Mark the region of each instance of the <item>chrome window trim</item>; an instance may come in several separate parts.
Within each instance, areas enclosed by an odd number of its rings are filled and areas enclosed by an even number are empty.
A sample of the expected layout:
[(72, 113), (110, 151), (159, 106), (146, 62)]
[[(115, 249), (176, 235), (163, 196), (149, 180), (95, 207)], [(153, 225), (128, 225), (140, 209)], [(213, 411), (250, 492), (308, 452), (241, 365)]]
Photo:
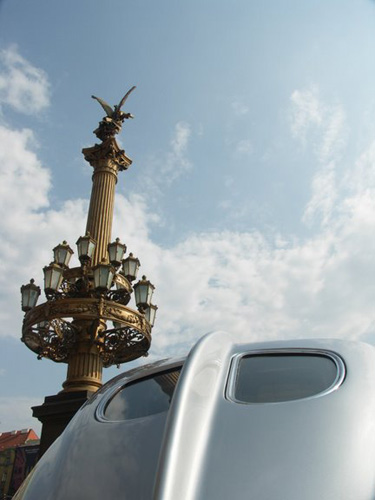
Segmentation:
[[(131, 420), (137, 420), (135, 419), (126, 419), (116, 420), (105, 418), (105, 411), (107, 406), (116, 395), (119, 392), (128, 385), (138, 382), (151, 377), (156, 374), (172, 370), (179, 367), (182, 369), (185, 359), (185, 357), (171, 362), (153, 367), (152, 367), (145, 373), (138, 374), (128, 377), (124, 373), (124, 377), (119, 379), (108, 392), (100, 401), (95, 412), (95, 417), (97, 421), (104, 423), (112, 423), (127, 422)], [(152, 414), (144, 417), (138, 417), (141, 418), (146, 418), (154, 416)]]
[[(239, 353), (232, 357), (230, 367), (225, 393), (225, 398), (231, 402), (244, 405), (266, 405), (283, 404), (309, 400), (321, 397), (330, 394), (339, 388), (345, 379), (346, 373), (346, 367), (342, 358), (336, 353), (330, 350), (313, 348), (284, 348), (276, 349), (261, 349), (249, 351), (245, 353)], [(336, 377), (333, 383), (325, 390), (311, 396), (290, 400), (271, 402), (273, 401), (259, 403), (242, 401), (235, 398), (235, 391), (238, 373), (239, 373), (239, 365), (242, 359), (246, 357), (261, 355), (276, 355), (284, 355), (298, 354), (307, 355), (316, 355), (326, 357), (330, 359), (335, 363), (337, 370)]]

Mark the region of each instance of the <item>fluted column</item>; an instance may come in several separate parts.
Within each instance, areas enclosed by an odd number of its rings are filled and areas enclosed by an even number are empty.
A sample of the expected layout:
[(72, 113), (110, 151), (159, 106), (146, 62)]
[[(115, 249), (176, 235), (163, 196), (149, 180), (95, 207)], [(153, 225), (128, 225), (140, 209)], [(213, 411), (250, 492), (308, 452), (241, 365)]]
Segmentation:
[(92, 265), (96, 264), (107, 258), (107, 247), (111, 237), (114, 206), (115, 187), (117, 180), (117, 170), (115, 166), (111, 165), (111, 161), (107, 160), (105, 165), (94, 167), (93, 182), (86, 229), (97, 243)]
[(99, 321), (95, 326), (91, 321), (79, 320), (74, 322), (78, 332), (77, 339), (74, 349), (70, 354), (68, 362), (67, 379), (63, 384), (64, 392), (87, 390), (95, 392), (102, 386), (102, 374), (103, 364), (98, 351), (98, 346), (91, 341), (92, 336), (97, 336), (97, 333), (93, 331), (105, 328), (105, 321)]
[[(108, 257), (107, 248), (111, 238), (114, 204), (115, 188), (117, 181), (118, 172), (127, 169), (132, 162), (119, 147), (113, 136), (99, 144), (82, 150), (85, 158), (94, 169), (92, 180), (93, 181), (86, 229), (96, 241), (96, 249), (91, 265), (95, 265)], [(74, 347), (71, 351), (68, 360), (67, 378), (63, 385), (63, 392), (86, 391), (96, 391), (102, 386), (102, 374), (103, 364), (99, 354), (98, 343), (101, 336), (97, 333), (106, 328), (106, 322), (100, 319), (97, 324), (90, 321), (78, 320), (71, 323), (76, 327), (77, 337)]]
[(63, 384), (64, 392), (66, 392), (86, 390), (96, 392), (101, 386), (103, 364), (100, 357), (98, 354), (96, 346), (90, 345), (86, 343), (76, 345), (76, 350), (70, 357), (68, 365), (67, 379)]
[(75, 379), (77, 372), (82, 372), (87, 380), (94, 383), (94, 385), (98, 385), (95, 382), (100, 375), (102, 371), (102, 366), (96, 358), (96, 352), (93, 353), (87, 350), (83, 344), (83, 348), (80, 356), (72, 356), (70, 369), (69, 374), (71, 379)]
[(97, 243), (92, 265), (99, 263), (103, 258), (107, 259), (107, 246), (111, 239), (114, 204), (115, 188), (117, 181), (117, 176), (119, 171), (127, 169), (132, 162), (119, 147), (115, 139), (111, 137), (100, 144), (90, 148), (86, 148), (82, 150), (86, 160), (94, 167), (93, 179), (93, 183), (86, 229)]

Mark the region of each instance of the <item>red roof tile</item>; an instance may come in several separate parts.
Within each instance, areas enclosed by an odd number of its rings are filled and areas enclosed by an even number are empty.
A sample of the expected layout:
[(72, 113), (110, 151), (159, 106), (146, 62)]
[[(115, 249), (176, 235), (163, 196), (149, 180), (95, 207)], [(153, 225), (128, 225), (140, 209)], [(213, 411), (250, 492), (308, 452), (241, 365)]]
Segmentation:
[(39, 439), (35, 432), (31, 429), (23, 429), (23, 430), (4, 432), (0, 433), (0, 450), (2, 450), (26, 444), (29, 441), (37, 440)]

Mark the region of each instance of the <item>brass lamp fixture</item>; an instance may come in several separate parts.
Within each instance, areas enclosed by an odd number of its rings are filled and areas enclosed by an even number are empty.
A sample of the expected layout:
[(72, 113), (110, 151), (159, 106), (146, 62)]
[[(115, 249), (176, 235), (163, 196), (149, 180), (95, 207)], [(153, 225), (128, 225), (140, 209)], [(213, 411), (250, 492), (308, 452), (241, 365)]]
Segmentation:
[[(95, 391), (101, 386), (102, 368), (120, 364), (147, 355), (151, 342), (151, 333), (157, 307), (150, 303), (155, 286), (144, 277), (132, 287), (132, 281), (136, 280), (140, 262), (131, 252), (126, 258), (126, 246), (118, 238), (110, 244), (115, 188), (119, 171), (126, 170), (132, 162), (119, 147), (114, 137), (121, 129), (123, 121), (133, 116), (120, 110), (130, 92), (130, 90), (114, 110), (100, 99), (96, 97), (107, 113), (94, 133), (102, 142), (92, 147), (83, 149), (84, 156), (94, 169), (92, 191), (85, 235), (79, 237), (76, 244), (79, 266), (69, 267), (73, 251), (65, 240), (53, 249), (54, 260), (44, 268), (44, 290), (47, 301), (36, 306), (41, 290), (33, 281), (21, 287), (22, 309), (25, 313), (21, 340), (41, 358), (45, 357), (57, 362), (68, 363), (67, 379), (63, 384), (64, 392), (86, 390)], [(137, 309), (127, 307), (134, 290)]]
[(108, 247), (109, 260), (114, 267), (116, 268), (120, 267), (123, 259), (123, 257), (126, 251), (126, 245), (120, 243), (119, 237), (118, 239), (117, 237), (115, 242), (109, 244)]
[(89, 232), (87, 231), (85, 236), (79, 237), (76, 243), (77, 244), (78, 256), (81, 263), (88, 263), (92, 260), (96, 247), (96, 241), (91, 237)]
[(122, 268), (124, 276), (130, 281), (130, 282), (135, 280), (140, 266), (140, 262), (139, 262), (138, 258), (134, 257), (132, 253), (131, 254), (130, 252), (128, 257), (122, 261)]
[(65, 268), (68, 267), (71, 257), (74, 253), (65, 240), (61, 244), (57, 245), (53, 250), (54, 256), (54, 262), (61, 266)]
[(144, 275), (141, 280), (137, 283), (134, 286), (136, 305), (142, 310), (144, 310), (151, 306), (151, 301), (153, 293), (155, 288)]
[(152, 328), (154, 325), (156, 314), (156, 312), (158, 308), (156, 305), (150, 304), (150, 306), (145, 309), (145, 316), (147, 320), (151, 325)]
[(41, 292), (40, 287), (34, 284), (34, 279), (31, 279), (29, 284), (21, 286), (21, 304), (23, 312), (27, 312), (35, 307)]

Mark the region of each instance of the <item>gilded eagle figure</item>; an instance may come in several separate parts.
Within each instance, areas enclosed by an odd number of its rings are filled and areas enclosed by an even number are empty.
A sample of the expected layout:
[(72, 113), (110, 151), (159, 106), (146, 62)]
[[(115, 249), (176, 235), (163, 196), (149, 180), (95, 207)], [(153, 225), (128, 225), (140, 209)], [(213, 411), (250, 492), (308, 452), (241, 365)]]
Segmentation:
[(128, 91), (121, 100), (118, 105), (116, 105), (112, 108), (107, 102), (100, 98), (93, 95), (92, 94), (92, 98), (98, 101), (106, 113), (106, 115), (100, 123), (98, 128), (94, 132), (97, 136), (99, 138), (104, 141), (110, 137), (112, 137), (120, 131), (122, 124), (125, 119), (134, 118), (134, 116), (130, 113), (124, 113), (121, 109), (124, 104), (132, 91), (137, 87), (133, 86)]

